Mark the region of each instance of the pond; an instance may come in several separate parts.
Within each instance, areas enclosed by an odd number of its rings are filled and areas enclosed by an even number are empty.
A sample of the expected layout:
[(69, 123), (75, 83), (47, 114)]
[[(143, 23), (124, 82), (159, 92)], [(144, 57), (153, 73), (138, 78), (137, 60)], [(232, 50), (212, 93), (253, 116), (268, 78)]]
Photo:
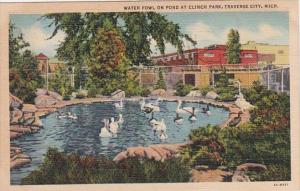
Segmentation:
[[(42, 119), (44, 127), (38, 133), (26, 135), (11, 142), (22, 148), (23, 152), (32, 158), (32, 163), (11, 171), (11, 184), (20, 184), (21, 179), (28, 175), (32, 171), (36, 169), (43, 161), (43, 156), (50, 147), (54, 147), (67, 153), (77, 153), (81, 155), (103, 155), (112, 158), (117, 154), (128, 147), (139, 146), (147, 146), (152, 144), (165, 143), (182, 143), (188, 140), (188, 136), (191, 130), (199, 127), (203, 127), (209, 124), (214, 125), (220, 124), (228, 119), (229, 112), (222, 108), (210, 107), (211, 116), (200, 112), (196, 113), (197, 121), (192, 122), (188, 120), (189, 114), (179, 114), (185, 119), (181, 125), (176, 125), (174, 121), (177, 102), (164, 101), (160, 103), (161, 110), (153, 115), (157, 119), (164, 119), (167, 127), (166, 133), (169, 137), (165, 140), (160, 140), (158, 136), (153, 133), (152, 128), (148, 122), (151, 116), (150, 114), (145, 114), (141, 112), (139, 102), (130, 101), (126, 101), (123, 108), (115, 108), (114, 102), (98, 103), (87, 105), (82, 104), (66, 107), (59, 111), (76, 113), (79, 119), (58, 118), (58, 112), (51, 113)], [(123, 114), (124, 123), (120, 126), (117, 137), (109, 138), (99, 138), (100, 128), (104, 125), (101, 121), (105, 118), (108, 119), (112, 117), (118, 118), (119, 114)], [(199, 110), (207, 106), (203, 104), (183, 102), (182, 106), (194, 107)]]

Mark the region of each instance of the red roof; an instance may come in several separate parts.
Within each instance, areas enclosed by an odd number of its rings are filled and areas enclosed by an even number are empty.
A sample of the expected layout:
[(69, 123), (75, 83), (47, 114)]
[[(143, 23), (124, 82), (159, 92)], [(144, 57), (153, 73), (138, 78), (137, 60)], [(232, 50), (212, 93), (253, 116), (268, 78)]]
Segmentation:
[(48, 59), (48, 57), (42, 53), (39, 54), (35, 56), (37, 57), (35, 58), (40, 59)]

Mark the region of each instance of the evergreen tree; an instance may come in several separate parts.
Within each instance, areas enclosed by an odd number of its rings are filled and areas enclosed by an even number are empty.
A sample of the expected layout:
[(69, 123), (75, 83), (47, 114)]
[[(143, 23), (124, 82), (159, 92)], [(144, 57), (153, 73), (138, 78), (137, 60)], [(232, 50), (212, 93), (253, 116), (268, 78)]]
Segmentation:
[(228, 34), (228, 39), (226, 44), (226, 48), (227, 62), (230, 64), (236, 64), (240, 63), (240, 46), (241, 48), (239, 32), (237, 30), (231, 29), (230, 30)]

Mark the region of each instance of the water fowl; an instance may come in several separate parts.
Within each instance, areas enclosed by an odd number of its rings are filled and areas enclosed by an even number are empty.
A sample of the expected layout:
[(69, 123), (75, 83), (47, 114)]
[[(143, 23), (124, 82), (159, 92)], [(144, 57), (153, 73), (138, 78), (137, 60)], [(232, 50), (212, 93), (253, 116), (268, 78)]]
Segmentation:
[(196, 121), (197, 119), (195, 113), (195, 107), (192, 107), (192, 112), (190, 117), (189, 118), (190, 121)]
[(241, 121), (241, 117), (240, 116), (242, 113), (243, 112), (239, 112), (238, 115), (238, 116), (237, 116), (232, 120), (230, 121), (228, 125), (231, 126), (237, 126)]
[(166, 132), (167, 127), (166, 126), (165, 121), (164, 123), (164, 119), (161, 119), (161, 121), (157, 121), (157, 122), (158, 123), (154, 124), (154, 128), (152, 129), (155, 129), (157, 131)]
[(206, 107), (207, 108), (202, 108), (202, 113), (204, 113), (208, 115), (210, 115), (211, 114), (210, 109), (208, 103)]
[(68, 112), (67, 115), (68, 118), (76, 120), (77, 119), (78, 119), (77, 115), (75, 113), (73, 114), (70, 112)]
[[(194, 111), (193, 110), (192, 107), (185, 107), (181, 108), (182, 102), (181, 100), (178, 100), (178, 104), (176, 109), (176, 113), (191, 113)], [(193, 112), (197, 112), (197, 110), (196, 110)]]
[(104, 123), (104, 125), (101, 129), (100, 134), (99, 132), (99, 137), (105, 138), (106, 137), (112, 137), (112, 133), (110, 132), (108, 127), (109, 121), (106, 119), (105, 118), (102, 122)]
[(109, 127), (110, 131), (114, 134), (117, 134), (118, 133), (118, 129), (119, 127), (117, 122), (115, 122), (113, 117), (111, 117), (111, 121), (109, 125)]
[(165, 140), (169, 137), (168, 136), (165, 132), (161, 132), (159, 136), (160, 140)]
[(179, 113), (176, 113), (176, 117), (174, 119), (174, 123), (178, 124), (178, 125), (183, 123), (183, 121), (184, 121), (182, 117), (179, 116)]
[(157, 124), (157, 121), (154, 117), (154, 112), (151, 112), (151, 118), (148, 120), (149, 124), (153, 126), (155, 124)]
[(66, 118), (67, 116), (64, 112), (60, 112), (59, 110), (57, 118), (62, 119), (62, 118)]
[(124, 119), (122, 115), (123, 114), (119, 114), (119, 118), (117, 122), (119, 124), (123, 124), (124, 123)]
[(140, 102), (141, 106), (140, 109), (141, 107), (141, 111), (142, 111), (149, 114), (149, 113), (153, 112), (153, 108), (146, 106), (145, 100), (144, 99)]
[(124, 104), (123, 105), (123, 100), (121, 98), (120, 102), (116, 103), (114, 103), (114, 106), (117, 108), (123, 108)]
[[(148, 108), (152, 109), (152, 111), (159, 112), (160, 111), (159, 102), (161, 99), (159, 98), (153, 103), (145, 103), (145, 105), (144, 106)], [(145, 100), (143, 97), (143, 102), (145, 102)]]

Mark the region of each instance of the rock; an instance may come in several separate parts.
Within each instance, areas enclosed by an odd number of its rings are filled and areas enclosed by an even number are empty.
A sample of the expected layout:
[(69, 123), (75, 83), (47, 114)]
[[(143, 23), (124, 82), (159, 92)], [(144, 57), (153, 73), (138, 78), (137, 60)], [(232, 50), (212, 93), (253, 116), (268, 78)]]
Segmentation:
[(20, 167), (26, 164), (29, 164), (31, 162), (31, 158), (28, 156), (24, 154), (18, 154), (16, 155), (11, 158), (10, 165), (10, 169), (12, 169)]
[(218, 96), (218, 94), (213, 91), (209, 91), (205, 96), (206, 99), (211, 99), (215, 100)]
[(35, 120), (34, 121), (31, 125), (31, 126), (38, 127), (42, 127), (43, 126), (42, 122), (39, 117), (35, 116)]
[(17, 97), (11, 94), (9, 95), (10, 99), (10, 108), (17, 109), (22, 109), (23, 103), (24, 102)]
[(43, 95), (48, 95), (48, 91), (47, 90), (38, 88), (35, 93), (37, 97), (38, 96)]
[(235, 105), (241, 109), (242, 111), (249, 110), (255, 107), (248, 102), (242, 97), (240, 97), (235, 101)]
[(192, 91), (187, 95), (185, 96), (187, 97), (196, 97), (200, 98), (203, 97), (201, 92), (198, 90), (194, 90), (196, 91)]
[(166, 94), (166, 90), (162, 89), (155, 89), (157, 90), (153, 90), (150, 95), (153, 96), (165, 96)]
[(204, 171), (209, 169), (209, 166), (205, 165), (196, 165), (194, 168), (197, 170), (202, 171), (200, 170), (204, 170)]
[(247, 171), (258, 171), (256, 172), (267, 170), (267, 168), (266, 166), (262, 164), (252, 163), (245, 163), (243, 164), (238, 166), (232, 177), (232, 182), (248, 182), (252, 181), (250, 179), (246, 174)]
[(52, 91), (48, 91), (48, 95), (59, 101), (62, 101), (63, 99), (63, 97), (59, 94), (55, 92)]
[(149, 147), (145, 147), (144, 149), (145, 153), (145, 155), (148, 159), (152, 159), (156, 161), (160, 161), (162, 159), (161, 157), (156, 151)]
[(154, 146), (150, 146), (150, 148), (151, 148), (155, 151), (160, 155), (162, 161), (166, 160), (167, 159), (171, 158), (172, 155), (170, 151), (168, 150), (163, 149), (162, 147)]
[(244, 171), (235, 171), (235, 172), (232, 177), (232, 182), (250, 182), (250, 178), (246, 175)]
[(114, 99), (124, 99), (126, 95), (125, 92), (126, 91), (123, 91), (119, 89), (115, 91), (116, 92), (111, 93), (111, 98)]
[(40, 108), (47, 107), (54, 105), (58, 103), (58, 102), (59, 101), (54, 98), (50, 96), (46, 95), (41, 95), (37, 97), (36, 97), (34, 101), (34, 102), (36, 106), (36, 107)]
[(10, 140), (16, 139), (17, 138), (21, 136), (22, 134), (23, 133), (19, 133), (12, 131), (10, 131)]
[(13, 109), (15, 110), (11, 111), (11, 115), (10, 118), (11, 116), (10, 120), (10, 124), (15, 125), (13, 124), (18, 124), (19, 120), (22, 116), (23, 112), (18, 109)]
[(266, 165), (255, 163), (245, 163), (243, 164), (238, 166), (236, 170), (239, 171), (262, 171), (267, 170), (267, 169)]
[(123, 151), (121, 152), (114, 157), (113, 161), (116, 162), (117, 162), (127, 159), (128, 157), (126, 153), (128, 152), (125, 151)]
[(24, 112), (28, 112), (29, 114), (29, 112), (33, 113), (37, 111), (37, 109), (35, 105), (31, 104), (23, 104), (23, 108), (22, 111)]
[(10, 131), (13, 131), (14, 132), (23, 134), (27, 133), (31, 133), (31, 129), (29, 128), (22, 127), (14, 125), (11, 125), (10, 127)]

